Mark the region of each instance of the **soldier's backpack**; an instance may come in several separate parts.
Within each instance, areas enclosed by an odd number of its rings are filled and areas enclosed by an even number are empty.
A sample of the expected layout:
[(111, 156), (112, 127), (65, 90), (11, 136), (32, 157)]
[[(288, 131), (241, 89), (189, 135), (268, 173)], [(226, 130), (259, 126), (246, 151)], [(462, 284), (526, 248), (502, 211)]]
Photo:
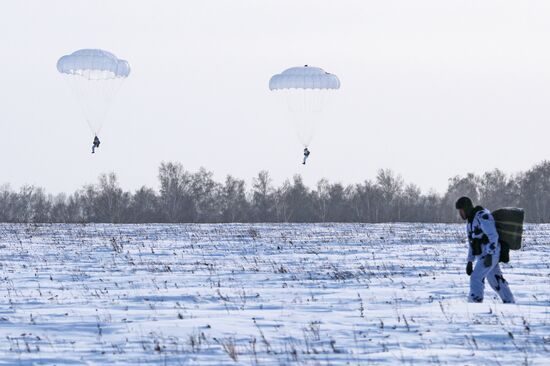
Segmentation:
[(520, 208), (501, 208), (492, 212), (493, 217), (495, 220), (496, 228), (499, 236), (499, 240), (501, 247), (500, 262), (509, 263), (509, 250), (517, 250), (521, 249), (524, 217), (524, 210)]

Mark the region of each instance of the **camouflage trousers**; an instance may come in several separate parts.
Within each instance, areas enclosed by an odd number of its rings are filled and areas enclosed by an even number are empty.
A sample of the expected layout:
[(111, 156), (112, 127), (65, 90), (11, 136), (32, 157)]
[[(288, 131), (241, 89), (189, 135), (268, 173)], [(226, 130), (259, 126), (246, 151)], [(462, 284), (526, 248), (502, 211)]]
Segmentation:
[(470, 277), (470, 289), (469, 302), (474, 302), (479, 303), (483, 302), (484, 297), (485, 281), (486, 280), (494, 291), (498, 294), (504, 303), (514, 303), (515, 300), (508, 283), (504, 278), (499, 263), (499, 249), (492, 256), (492, 265), (488, 267), (485, 267), (483, 257), (479, 256), (472, 274)]

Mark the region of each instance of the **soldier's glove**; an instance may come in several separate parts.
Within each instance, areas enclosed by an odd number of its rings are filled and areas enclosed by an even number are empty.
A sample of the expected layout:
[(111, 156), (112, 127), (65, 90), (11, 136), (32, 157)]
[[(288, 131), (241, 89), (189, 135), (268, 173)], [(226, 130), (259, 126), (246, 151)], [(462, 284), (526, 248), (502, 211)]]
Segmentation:
[(491, 256), (490, 254), (485, 256), (484, 260), (483, 264), (484, 262), (485, 267), (489, 267), (492, 266), (492, 254)]
[(472, 262), (468, 262), (466, 268), (466, 272), (469, 277), (472, 274), (473, 270), (473, 264)]

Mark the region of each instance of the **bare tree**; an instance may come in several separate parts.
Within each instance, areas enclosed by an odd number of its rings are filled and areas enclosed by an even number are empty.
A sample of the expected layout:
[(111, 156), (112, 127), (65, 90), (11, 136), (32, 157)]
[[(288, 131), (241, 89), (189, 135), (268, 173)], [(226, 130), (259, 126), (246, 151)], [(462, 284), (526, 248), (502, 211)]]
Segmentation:
[(219, 222), (221, 218), (221, 208), (219, 204), (221, 192), (221, 184), (213, 180), (213, 173), (201, 167), (198, 172), (192, 175), (190, 187), (190, 192), (192, 199), (194, 211), (193, 211), (192, 222)]
[(528, 219), (533, 222), (550, 222), (550, 161), (544, 161), (525, 173), (521, 182), (521, 190), (520, 203), (526, 210), (526, 214)]
[(271, 179), (267, 171), (260, 171), (257, 176), (253, 181), (252, 189), (251, 216), (252, 220), (258, 222), (268, 222), (275, 221), (276, 218), (275, 213), (276, 207), (275, 203), (274, 190), (271, 184)]
[(509, 177), (501, 171), (497, 169), (493, 170), (494, 171), (484, 173), (479, 180), (479, 200), (484, 203), (484, 205), (491, 209), (508, 206), (517, 205), (519, 196), (519, 192), (516, 191), (516, 186), (513, 182), (513, 178)]
[(376, 181), (382, 195), (383, 204), (380, 208), (381, 212), (383, 212), (382, 221), (401, 221), (401, 197), (404, 185), (403, 180), (400, 176), (395, 175), (390, 169), (383, 170), (382, 168), (378, 173)]
[(222, 222), (244, 222), (248, 221), (249, 204), (246, 197), (245, 180), (236, 179), (229, 175), (228, 175), (224, 186), (222, 189), (221, 199), (222, 207)]
[(136, 223), (149, 223), (162, 222), (163, 218), (160, 212), (160, 198), (152, 188), (142, 187), (137, 190), (131, 198), (129, 206), (129, 212), (127, 218), (129, 222)]
[(287, 221), (298, 222), (310, 222), (314, 221), (314, 213), (312, 201), (312, 196), (310, 191), (304, 184), (301, 175), (295, 175), (293, 179), (293, 184), (287, 187), (281, 199), (285, 202), (285, 206), (287, 209)]
[(189, 193), (191, 178), (189, 173), (185, 171), (180, 163), (162, 162), (159, 168), (159, 173), (158, 177), (160, 182), (160, 208), (163, 213), (164, 220), (168, 222), (188, 222), (192, 221), (194, 215), (193, 213), (194, 209), (192, 200)]

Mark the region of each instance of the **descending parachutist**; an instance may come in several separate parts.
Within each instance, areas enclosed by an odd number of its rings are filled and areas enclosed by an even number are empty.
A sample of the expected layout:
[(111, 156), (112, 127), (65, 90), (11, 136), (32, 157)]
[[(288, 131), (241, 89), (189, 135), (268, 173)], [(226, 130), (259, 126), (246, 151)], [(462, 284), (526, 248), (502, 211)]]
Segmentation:
[(94, 137), (92, 149), (92, 155), (100, 145), (100, 141), (97, 135), (101, 129), (112, 101), (117, 91), (123, 82), (129, 75), (131, 71), (129, 63), (125, 60), (117, 58), (113, 53), (100, 49), (81, 49), (63, 56), (57, 61), (57, 70), (65, 77), (79, 101), (89, 128)]
[(303, 163), (305, 166), (306, 162), (306, 161), (310, 154), (310, 152), (307, 147), (304, 148), (304, 152), (303, 155), (304, 153)]
[(95, 149), (98, 148), (99, 148), (100, 142), (99, 138), (97, 136), (97, 135), (94, 137), (92, 149), (92, 154), (95, 153)]
[(340, 81), (336, 75), (327, 72), (321, 68), (306, 65), (299, 67), (291, 67), (278, 74), (273, 75), (269, 82), (269, 89), (286, 97), (288, 109), (292, 120), (295, 127), (297, 136), (302, 146), (305, 147), (303, 163), (305, 166), (309, 151), (307, 148), (311, 142), (317, 129), (317, 122), (322, 119), (320, 115), (323, 108), (325, 97), (340, 88)]

